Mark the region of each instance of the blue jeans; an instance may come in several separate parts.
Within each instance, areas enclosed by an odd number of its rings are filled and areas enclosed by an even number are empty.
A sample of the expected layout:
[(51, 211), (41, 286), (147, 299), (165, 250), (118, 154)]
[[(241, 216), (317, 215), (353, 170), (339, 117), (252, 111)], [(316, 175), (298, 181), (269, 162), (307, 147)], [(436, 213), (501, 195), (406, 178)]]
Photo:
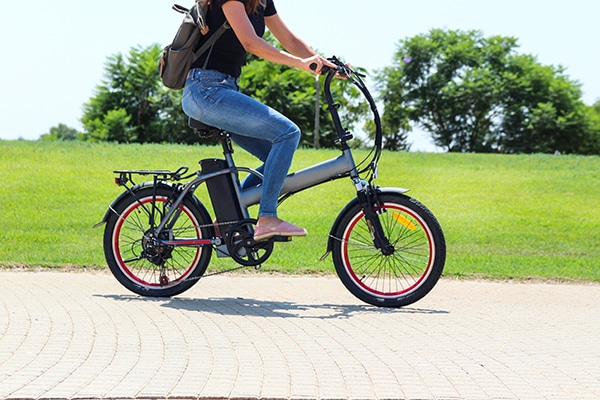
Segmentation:
[[(258, 216), (277, 216), (277, 201), (285, 178), (289, 170), (294, 153), (299, 143), (301, 134), (297, 125), (278, 112), (254, 99), (239, 92), (238, 79), (214, 70), (192, 69), (187, 79), (182, 100), (183, 111), (189, 116), (206, 124), (229, 131), (234, 142), (264, 163), (258, 170), (264, 174), (263, 187)], [(251, 174), (242, 184), (242, 188), (256, 186), (261, 181)]]

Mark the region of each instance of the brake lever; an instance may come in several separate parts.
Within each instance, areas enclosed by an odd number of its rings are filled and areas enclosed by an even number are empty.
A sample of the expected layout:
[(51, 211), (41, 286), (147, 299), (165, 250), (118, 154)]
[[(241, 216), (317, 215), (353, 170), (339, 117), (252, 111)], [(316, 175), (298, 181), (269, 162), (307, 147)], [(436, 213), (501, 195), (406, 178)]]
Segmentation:
[[(335, 57), (328, 59), (337, 65), (336, 73), (342, 77), (350, 79), (353, 74), (361, 78), (365, 78), (366, 74), (359, 73), (348, 66)], [(322, 74), (326, 74), (330, 72), (333, 68), (326, 65), (323, 65), (320, 72)], [(311, 63), (309, 67), (315, 72), (318, 67), (317, 63)]]

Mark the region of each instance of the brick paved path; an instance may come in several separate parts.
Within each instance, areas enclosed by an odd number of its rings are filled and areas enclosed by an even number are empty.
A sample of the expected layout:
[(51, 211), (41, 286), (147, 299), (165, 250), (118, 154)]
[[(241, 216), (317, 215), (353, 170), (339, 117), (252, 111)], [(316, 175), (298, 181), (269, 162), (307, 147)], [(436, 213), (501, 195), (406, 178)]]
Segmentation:
[(600, 285), (519, 284), (442, 280), (429, 296), (410, 307), (398, 310), (378, 309), (356, 301), (335, 277), (273, 277), (263, 274), (207, 278), (179, 297), (171, 299), (144, 299), (129, 293), (106, 273), (0, 272), (0, 398), (88, 399), (93, 398), (119, 398), (354, 399), (600, 399)]

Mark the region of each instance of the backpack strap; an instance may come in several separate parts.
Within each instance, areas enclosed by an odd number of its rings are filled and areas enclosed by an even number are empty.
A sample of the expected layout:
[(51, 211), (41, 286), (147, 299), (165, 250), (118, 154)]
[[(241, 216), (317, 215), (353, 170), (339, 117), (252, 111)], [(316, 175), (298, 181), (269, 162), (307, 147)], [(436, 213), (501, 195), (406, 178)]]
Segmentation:
[(194, 59), (196, 60), (203, 54), (210, 49), (209, 53), (202, 68), (206, 68), (215, 43), (227, 30), (232, 28), (226, 20), (215, 33), (194, 53)]

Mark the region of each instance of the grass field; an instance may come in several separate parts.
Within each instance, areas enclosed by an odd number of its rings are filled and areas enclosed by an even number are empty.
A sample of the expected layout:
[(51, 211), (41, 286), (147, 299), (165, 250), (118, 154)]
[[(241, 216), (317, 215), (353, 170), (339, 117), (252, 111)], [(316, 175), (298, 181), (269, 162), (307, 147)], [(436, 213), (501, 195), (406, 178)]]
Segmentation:
[[(410, 188), (409, 194), (427, 205), (438, 218), (445, 232), (448, 248), (445, 276), (508, 279), (579, 280), (600, 282), (600, 157), (533, 155), (511, 155), (392, 153), (386, 152), (381, 159), (379, 185)], [(113, 183), (113, 169), (176, 169), (183, 165), (195, 168), (199, 159), (220, 156), (220, 149), (213, 147), (166, 145), (124, 145), (50, 142), (0, 141), (0, 196), (3, 213), (0, 234), (0, 266), (105, 268), (102, 246), (102, 229), (92, 229), (93, 225), (102, 219), (107, 207), (122, 190)], [(271, 259), (263, 266), (263, 270), (289, 273), (334, 272), (331, 258), (319, 263), (319, 258), (325, 251), (327, 234), (338, 213), (354, 195), (354, 189), (347, 179), (320, 186), (294, 196), (280, 207), (280, 216), (309, 229), (309, 237), (278, 245)], [(298, 150), (292, 169), (297, 169), (337, 156), (339, 151)], [(215, 256), (208, 272), (235, 267), (231, 260), (217, 260)], [(240, 150), (236, 155), (237, 165), (256, 166), (256, 160)], [(199, 198), (207, 201), (204, 191)]]

